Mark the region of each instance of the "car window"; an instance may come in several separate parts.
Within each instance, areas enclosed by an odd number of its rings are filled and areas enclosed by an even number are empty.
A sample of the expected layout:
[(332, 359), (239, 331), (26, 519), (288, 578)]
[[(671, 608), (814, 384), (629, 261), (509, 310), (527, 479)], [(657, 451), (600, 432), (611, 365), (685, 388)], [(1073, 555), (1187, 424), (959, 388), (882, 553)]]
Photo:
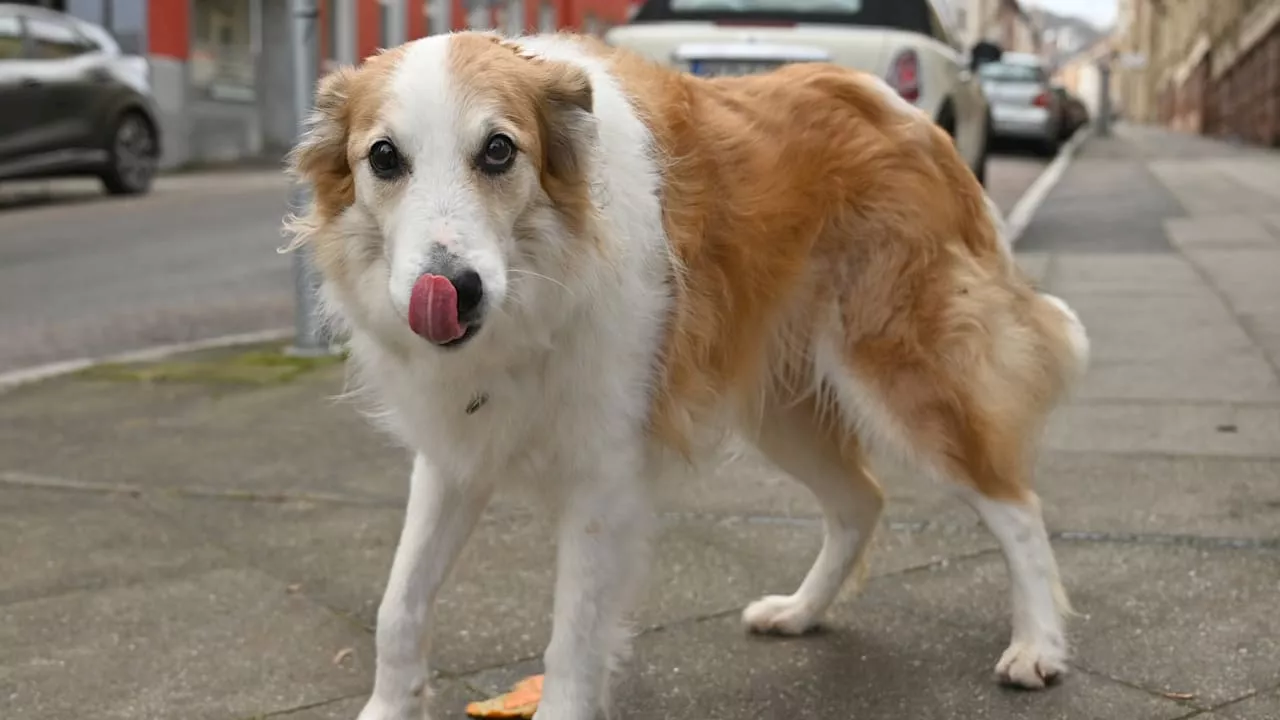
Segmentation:
[(11, 15), (0, 15), (0, 60), (7, 60), (20, 58), (23, 53), (23, 38), (22, 27), (18, 17)]
[(28, 18), (27, 25), (33, 48), (33, 57), (40, 59), (59, 59), (76, 56), (94, 50), (92, 43), (77, 32), (69, 25), (40, 18)]
[(1044, 78), (1044, 74), (1041, 68), (1031, 65), (1026, 65), (995, 62), (990, 62), (981, 66), (979, 73), (983, 79), (993, 81), (1030, 82), (1041, 82)]
[(934, 36), (930, 13), (930, 0), (646, 0), (633, 17), (631, 23), (686, 21), (727, 21), (831, 24), (889, 28)]

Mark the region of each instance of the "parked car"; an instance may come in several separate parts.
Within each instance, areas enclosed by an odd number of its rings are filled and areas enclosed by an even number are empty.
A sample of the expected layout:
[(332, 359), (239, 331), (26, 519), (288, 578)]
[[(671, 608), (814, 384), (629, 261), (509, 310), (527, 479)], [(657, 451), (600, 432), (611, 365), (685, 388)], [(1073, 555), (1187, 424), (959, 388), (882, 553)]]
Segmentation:
[(958, 149), (980, 181), (985, 181), (991, 119), (987, 103), (974, 71), (978, 61), (962, 50), (932, 0), (649, 0), (641, 5), (629, 23), (609, 30), (604, 41), (700, 76), (764, 72), (790, 62), (828, 62), (873, 73), (885, 79), (901, 96), (923, 110), (953, 137)]
[(1053, 88), (1062, 109), (1062, 116), (1061, 137), (1064, 141), (1070, 138), (1082, 127), (1088, 122), (1089, 116), (1088, 110), (1083, 101), (1063, 86), (1055, 84)]
[(1063, 109), (1058, 96), (1054, 93), (1044, 61), (1034, 54), (1005, 52), (998, 61), (983, 64), (978, 70), (985, 93), (992, 107), (994, 137), (1001, 139), (1013, 139), (1034, 142), (1043, 153), (1051, 155), (1056, 153), (1062, 141)]
[(65, 14), (33, 6), (0, 3), (0, 180), (86, 175), (98, 176), (111, 194), (137, 194), (149, 191), (161, 153), (161, 136), (150, 84), (149, 66), (144, 58), (124, 54), (107, 30)]

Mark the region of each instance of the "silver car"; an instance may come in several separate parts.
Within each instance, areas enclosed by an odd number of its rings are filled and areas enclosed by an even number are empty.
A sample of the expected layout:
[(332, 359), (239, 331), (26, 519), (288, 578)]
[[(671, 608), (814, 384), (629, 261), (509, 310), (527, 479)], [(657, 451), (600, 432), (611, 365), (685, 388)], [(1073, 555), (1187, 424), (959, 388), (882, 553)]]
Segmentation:
[(1052, 87), (1046, 66), (1038, 56), (1022, 53), (1004, 53), (999, 60), (982, 64), (979, 69), (979, 76), (992, 112), (993, 137), (999, 139), (1013, 139), (1034, 142), (1041, 151), (1051, 155), (1057, 152), (1062, 137), (1063, 107)]

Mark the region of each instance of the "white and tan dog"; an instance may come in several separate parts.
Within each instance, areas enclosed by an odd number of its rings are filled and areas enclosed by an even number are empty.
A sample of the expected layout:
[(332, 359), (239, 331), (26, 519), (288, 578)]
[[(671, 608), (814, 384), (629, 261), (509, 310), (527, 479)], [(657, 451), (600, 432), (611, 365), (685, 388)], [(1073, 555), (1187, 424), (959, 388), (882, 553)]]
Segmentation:
[(291, 227), (323, 272), (326, 308), (349, 334), (354, 367), (384, 407), (394, 433), (416, 451), (406, 520), (378, 617), (375, 687), (360, 720), (418, 720), (425, 716), (433, 600), (491, 494), (500, 484), (532, 488), (558, 509), (558, 574), (540, 720), (590, 720), (605, 705), (611, 670), (627, 646), (624, 619), (636, 599), (654, 526), (654, 485), (673, 468), (712, 454), (727, 431), (738, 433), (816, 494), (825, 514), (824, 546), (796, 592), (757, 600), (742, 615), (751, 630), (792, 634), (812, 628), (862, 561), (883, 506), (882, 490), (866, 470), (862, 448), (879, 445), (958, 489), (998, 539), (1012, 572), (1012, 643), (995, 667), (1001, 679), (1036, 688), (1065, 670), (1064, 596), (1030, 476), (1038, 437), (1047, 415), (1088, 361), (1085, 331), (1066, 305), (1029, 287), (998, 236), (981, 188), (944, 133), (874, 77), (824, 64), (797, 64), (754, 78), (698, 79), (582, 38), (564, 35), (505, 40), (488, 33), (459, 33), (416, 40), (322, 79), (309, 131), (291, 156), (294, 172), (313, 189), (314, 204)]

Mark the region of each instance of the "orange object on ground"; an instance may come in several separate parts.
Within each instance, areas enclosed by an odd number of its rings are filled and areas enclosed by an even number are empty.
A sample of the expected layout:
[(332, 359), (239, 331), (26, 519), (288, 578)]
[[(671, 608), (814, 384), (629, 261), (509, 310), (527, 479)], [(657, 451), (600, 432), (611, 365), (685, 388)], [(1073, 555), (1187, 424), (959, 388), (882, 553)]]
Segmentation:
[(531, 719), (536, 711), (542, 694), (544, 676), (540, 674), (525, 678), (514, 685), (509, 692), (488, 700), (469, 703), (466, 708), (466, 712), (469, 717), (492, 719), (515, 718)]

